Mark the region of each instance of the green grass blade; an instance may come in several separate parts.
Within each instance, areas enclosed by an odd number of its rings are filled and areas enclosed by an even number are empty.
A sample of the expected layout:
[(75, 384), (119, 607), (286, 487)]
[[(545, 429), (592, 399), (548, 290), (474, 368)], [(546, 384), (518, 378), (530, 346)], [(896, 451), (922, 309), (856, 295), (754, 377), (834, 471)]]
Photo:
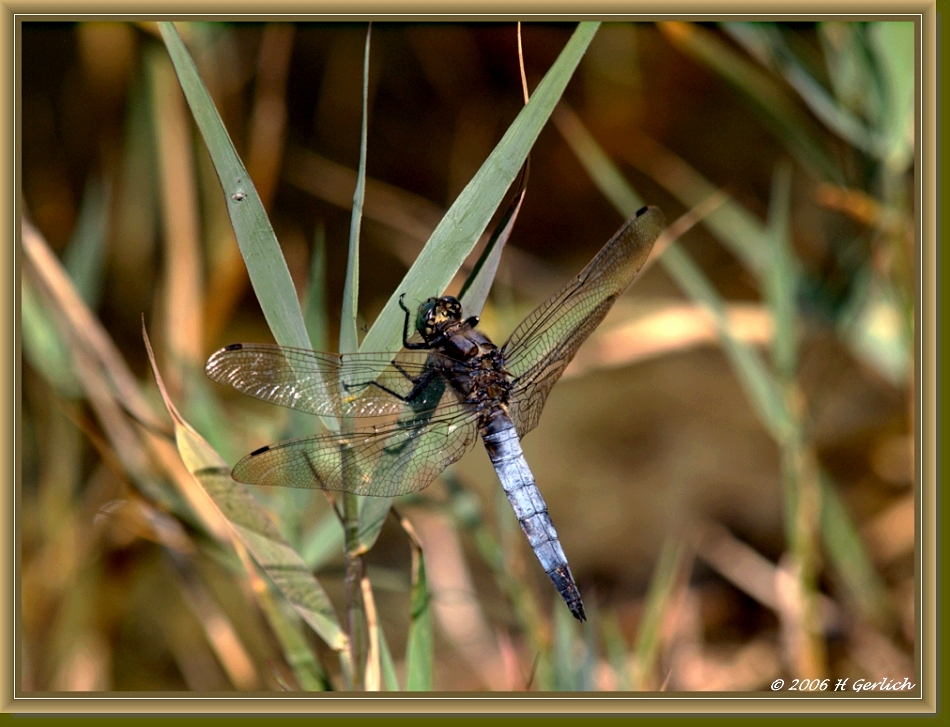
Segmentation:
[(852, 601), (866, 618), (879, 627), (885, 627), (895, 616), (886, 585), (868, 556), (864, 541), (853, 524), (850, 516), (838, 493), (837, 487), (827, 473), (820, 472), (821, 500), (821, 537), (833, 568), (844, 584)]
[(872, 57), (865, 31), (866, 25), (837, 21), (817, 23), (817, 35), (822, 48), (827, 76), (838, 102), (874, 124), (880, 107), (880, 98), (873, 84), (875, 80)]
[(301, 558), (283, 538), (267, 512), (245, 488), (230, 477), (230, 467), (180, 415), (166, 392), (156, 364), (152, 358), (153, 371), (167, 409), (174, 423), (176, 443), (182, 459), (192, 476), (200, 483), (230, 526), (256, 561), (302, 617), (333, 650), (344, 654), (348, 643), (347, 637), (340, 627), (328, 597)]
[(725, 304), (706, 276), (687, 253), (677, 243), (671, 243), (664, 252), (660, 260), (666, 270), (690, 298), (704, 306), (712, 315), (718, 330), (722, 347), (758, 416), (777, 441), (781, 441), (786, 437), (791, 425), (788, 411), (774, 377), (756, 350), (732, 335), (726, 315)]
[(380, 659), (383, 685), (386, 691), (400, 691), (397, 675), (393, 658), (383, 631), (381, 627), (377, 626), (380, 651)]
[(781, 164), (775, 169), (769, 210), (768, 237), (772, 259), (766, 288), (774, 320), (773, 357), (775, 367), (781, 377), (790, 380), (795, 374), (797, 358), (797, 336), (796, 295), (798, 286), (797, 269), (790, 240), (791, 168), (786, 164)]
[(359, 346), (357, 329), (359, 274), (359, 241), (363, 207), (365, 195), (368, 111), (368, 86), (371, 25), (368, 25), (366, 35), (364, 53), (362, 94), (362, 110), (359, 164), (357, 174), (357, 182), (352, 205), (347, 267), (344, 285), (340, 332), (339, 351), (345, 353), (355, 352)]
[(883, 147), (880, 140), (853, 114), (814, 78), (787, 46), (778, 28), (770, 23), (742, 23), (721, 23), (723, 29), (735, 40), (770, 67), (776, 68), (818, 118), (833, 132), (853, 146), (869, 154), (880, 156)]
[(392, 498), (374, 497), (360, 498), (359, 530), (358, 535), (360, 547), (367, 550), (373, 547), (378, 537), (389, 511), (392, 502)]
[(301, 557), (311, 570), (317, 570), (331, 558), (339, 554), (343, 546), (343, 531), (339, 520), (335, 513), (330, 512), (315, 524), (302, 539), (299, 550)]
[(173, 24), (160, 21), (159, 26), (177, 75), (195, 120), (212, 160), (223, 190), (228, 212), (253, 286), (268, 324), (278, 343), (285, 346), (308, 348), (306, 329), (287, 265), (260, 198), (240, 159), (192, 59)]
[(79, 397), (82, 393), (82, 388), (74, 372), (67, 346), (51, 315), (46, 309), (32, 284), (28, 275), (21, 275), (21, 327), (23, 355), (33, 368), (52, 386), (63, 395), (72, 398)]
[(443, 291), (485, 229), (525, 160), (534, 142), (546, 122), (597, 29), (599, 23), (585, 22), (580, 24), (525, 106), (481, 167), (444, 216), (404, 279), (398, 290), (394, 292), (363, 341), (360, 349), (370, 351), (396, 352), (401, 346), (401, 329), (404, 316), (398, 305), (399, 294), (406, 293), (408, 301), (420, 300)]
[(102, 290), (102, 282), (105, 271), (110, 204), (111, 198), (110, 188), (105, 181), (91, 178), (86, 185), (77, 223), (63, 256), (63, 263), (78, 291), (91, 309), (96, 309)]
[(327, 309), (326, 233), (325, 224), (321, 221), (315, 229), (308, 283), (304, 297), (303, 315), (311, 347), (318, 351), (327, 351), (329, 339), (329, 327)]
[(674, 587), (683, 565), (685, 546), (683, 539), (671, 537), (667, 538), (656, 564), (648, 592), (643, 616), (634, 649), (636, 670), (632, 686), (633, 690), (641, 690), (649, 683), (655, 667), (660, 641), (660, 633), (665, 613), (669, 606)]
[(880, 131), (884, 138), (884, 158), (891, 172), (895, 174), (903, 174), (913, 162), (914, 139), (915, 53), (915, 30), (913, 22), (873, 22), (868, 28), (869, 42), (881, 72), (886, 97), (883, 104), (884, 114)]
[(592, 608), (588, 611), (589, 621), (581, 626), (584, 650), (584, 656), (579, 668), (579, 688), (583, 691), (591, 691), (595, 689), (596, 683), (596, 670), (598, 662), (597, 653), (597, 630), (600, 624), (598, 603), (591, 601)]
[(557, 109), (554, 115), (554, 121), (563, 136), (603, 195), (612, 203), (614, 207), (627, 217), (633, 216), (644, 204), (642, 198), (632, 187), (615, 164), (573, 111), (565, 105)]
[(601, 628), (607, 659), (614, 673), (617, 691), (627, 691), (631, 689), (627, 659), (627, 652), (624, 637), (615, 611), (611, 610), (602, 613)]
[(296, 611), (292, 611), (288, 608), (286, 613), (281, 608), (281, 603), (274, 599), (270, 589), (265, 589), (265, 593), (256, 593), (257, 602), (263, 614), (274, 633), (285, 659), (292, 670), (299, 686), (305, 691), (329, 691), (332, 687), (330, 680), (309, 643), (303, 631), (302, 622)]
[(554, 604), (553, 619), (553, 643), (551, 659), (552, 665), (553, 691), (579, 691), (581, 687), (579, 681), (579, 671), (574, 659), (574, 619), (559, 598)]
[(467, 316), (480, 314), (486, 301), (499, 265), (502, 252), (517, 219), (526, 192), (527, 164), (521, 187), (497, 225), (483, 252), (459, 293), (459, 299)]
[(407, 668), (406, 687), (408, 691), (431, 691), (433, 686), (433, 663), (434, 659), (431, 602), (427, 584), (425, 562), (423, 552), (408, 523), (404, 522), (403, 526), (410, 535), (413, 565), (410, 607), (410, 621), (407, 642), (406, 662)]

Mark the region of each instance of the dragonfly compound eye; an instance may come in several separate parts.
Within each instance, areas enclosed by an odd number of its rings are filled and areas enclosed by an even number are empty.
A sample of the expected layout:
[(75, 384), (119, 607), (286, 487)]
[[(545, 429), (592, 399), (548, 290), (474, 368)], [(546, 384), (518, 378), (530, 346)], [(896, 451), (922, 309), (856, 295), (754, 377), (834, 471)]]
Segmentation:
[(438, 311), (440, 300), (436, 298), (429, 298), (419, 307), (416, 320), (416, 330), (423, 336), (424, 340), (429, 341), (435, 334), (435, 326), (440, 316)]

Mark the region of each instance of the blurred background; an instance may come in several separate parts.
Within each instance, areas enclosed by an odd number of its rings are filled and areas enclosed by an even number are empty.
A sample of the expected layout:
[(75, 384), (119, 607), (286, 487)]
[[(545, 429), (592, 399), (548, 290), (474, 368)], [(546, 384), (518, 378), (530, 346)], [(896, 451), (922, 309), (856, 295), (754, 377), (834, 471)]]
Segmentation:
[[(625, 199), (660, 205), (670, 223), (689, 212), (694, 223), (626, 293), (553, 391), (539, 425), (523, 444), (592, 619), (577, 627), (529, 551), (480, 446), (418, 496), (396, 504), (422, 540), (434, 616), (435, 690), (756, 690), (782, 678), (916, 679), (914, 451), (915, 246), (914, 233), (914, 29), (912, 23), (709, 24), (602, 24), (533, 151), (525, 198), (481, 325), (499, 345), (529, 311), (581, 269), (623, 222)], [(339, 667), (317, 635), (290, 616), (274, 586), (196, 518), (142, 341), (143, 318), (172, 398), (185, 417), (232, 466), (242, 454), (286, 435), (290, 416), (206, 381), (201, 370), (208, 354), (232, 341), (272, 341), (244, 270), (218, 182), (155, 25), (122, 23), (22, 24), (20, 143), (23, 211), (22, 344), (20, 671), (23, 690), (265, 690), (340, 687)], [(268, 212), (295, 284), (323, 319), (321, 348), (336, 348), (360, 135), (365, 24), (241, 24), (187, 24), (178, 26)], [(361, 236), (360, 317), (371, 324), (442, 216), (523, 106), (515, 24), (373, 24), (371, 40), (366, 202)], [(321, 494), (252, 489), (343, 615), (345, 607), (341, 529)], [(411, 553), (405, 531), (393, 519), (365, 559), (397, 684), (405, 684)], [(532, 90), (572, 35), (573, 24), (523, 25), (524, 72)], [(126, 379), (90, 371), (74, 347), (81, 338)], [(276, 611), (284, 614), (294, 639), (274, 628)]]

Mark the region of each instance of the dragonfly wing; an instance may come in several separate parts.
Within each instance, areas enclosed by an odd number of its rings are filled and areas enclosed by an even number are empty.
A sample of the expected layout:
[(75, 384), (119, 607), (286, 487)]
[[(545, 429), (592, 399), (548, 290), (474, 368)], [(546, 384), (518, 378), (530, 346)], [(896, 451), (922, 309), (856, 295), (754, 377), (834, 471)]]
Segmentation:
[(363, 427), (347, 433), (318, 435), (284, 442), (259, 449), (239, 461), (232, 472), (236, 480), (250, 484), (345, 491), (360, 495), (394, 497), (423, 489), (449, 465), (462, 457), (479, 437), (474, 416), (464, 412), (455, 416), (431, 418), (419, 417), (379, 427)]
[[(371, 417), (397, 414), (407, 407), (407, 398), (421, 394), (420, 380), (431, 378), (430, 351), (402, 351), (395, 355), (372, 353), (335, 354), (263, 344), (233, 344), (213, 354), (206, 365), (206, 372), (214, 381), (232, 386), (241, 392), (267, 402), (317, 415), (337, 417)], [(432, 409), (439, 402), (430, 396), (426, 398)]]
[(521, 437), (535, 427), (548, 394), (581, 345), (604, 318), (616, 299), (638, 274), (665, 224), (662, 212), (657, 207), (645, 207), (626, 223), (579, 274), (533, 312), (516, 328), (501, 350), (514, 387), (509, 412)]

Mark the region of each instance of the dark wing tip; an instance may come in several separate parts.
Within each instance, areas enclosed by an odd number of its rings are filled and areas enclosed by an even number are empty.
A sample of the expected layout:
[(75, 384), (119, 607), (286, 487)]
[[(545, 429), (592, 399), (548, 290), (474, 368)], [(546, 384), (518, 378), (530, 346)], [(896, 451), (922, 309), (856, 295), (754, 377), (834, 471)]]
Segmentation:
[(228, 345), (223, 349), (226, 351), (234, 351), (241, 350), (244, 344), (240, 343), (234, 343)]
[(642, 232), (655, 239), (666, 225), (665, 217), (661, 209), (653, 205), (648, 205), (641, 208), (636, 212), (635, 216), (628, 221), (629, 226), (634, 226)]
[(251, 452), (247, 457), (253, 457), (261, 454), (269, 450), (271, 446), (267, 445)]

